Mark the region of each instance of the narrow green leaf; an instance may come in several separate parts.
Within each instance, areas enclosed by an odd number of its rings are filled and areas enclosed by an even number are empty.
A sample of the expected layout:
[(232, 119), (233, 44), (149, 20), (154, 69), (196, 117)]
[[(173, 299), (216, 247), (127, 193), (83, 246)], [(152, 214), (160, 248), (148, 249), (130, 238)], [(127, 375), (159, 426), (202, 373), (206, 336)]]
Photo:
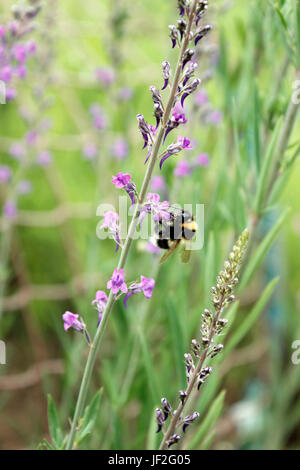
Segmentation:
[(267, 190), (269, 186), (269, 182), (273, 165), (273, 158), (275, 154), (274, 150), (276, 145), (281, 127), (281, 120), (278, 120), (277, 124), (273, 132), (272, 138), (267, 148), (266, 152), (264, 156), (260, 173), (257, 186), (255, 199), (254, 208), (256, 214), (260, 214), (263, 205)]
[(263, 261), (265, 256), (269, 250), (280, 231), (290, 211), (290, 208), (287, 208), (282, 214), (277, 221), (264, 238), (258, 246), (255, 252), (251, 256), (246, 267), (240, 283), (239, 291), (241, 291), (248, 285), (252, 278), (252, 277), (259, 267)]
[[(220, 416), (223, 408), (225, 395), (225, 391), (221, 391), (220, 393), (213, 402), (206, 416), (198, 428), (190, 442), (188, 444), (188, 448), (192, 450), (199, 448), (213, 427), (216, 423)], [(202, 418), (200, 416), (199, 420)]]
[(158, 402), (160, 396), (159, 391), (157, 374), (156, 373), (151, 356), (150, 356), (146, 340), (144, 335), (142, 331), (139, 332), (143, 359), (147, 377), (148, 381), (149, 388), (151, 392), (153, 403)]
[(266, 287), (262, 293), (259, 299), (254, 306), (250, 312), (246, 315), (244, 320), (234, 332), (226, 345), (226, 348), (224, 348), (224, 352), (226, 356), (238, 345), (247, 334), (259, 316), (265, 308), (271, 297), (276, 285), (277, 285), (279, 278), (277, 277), (271, 281)]
[(178, 375), (180, 378), (180, 387), (185, 386), (186, 380), (185, 370), (183, 366), (183, 359), (185, 351), (184, 345), (185, 347), (184, 336), (182, 330), (179, 316), (180, 314), (179, 310), (172, 300), (169, 298), (166, 306), (168, 313), (168, 319), (170, 327), (171, 335), (173, 350), (173, 355)]
[(101, 388), (95, 395), (92, 400), (89, 406), (87, 406), (84, 414), (80, 428), (80, 431), (78, 435), (77, 441), (77, 445), (83, 442), (84, 439), (90, 434), (92, 430), (95, 425), (99, 412), (100, 403), (103, 391)]
[(53, 443), (56, 449), (57, 449), (61, 448), (63, 441), (63, 437), (59, 422), (58, 414), (53, 400), (51, 396), (52, 395), (48, 395), (48, 418), (49, 432)]

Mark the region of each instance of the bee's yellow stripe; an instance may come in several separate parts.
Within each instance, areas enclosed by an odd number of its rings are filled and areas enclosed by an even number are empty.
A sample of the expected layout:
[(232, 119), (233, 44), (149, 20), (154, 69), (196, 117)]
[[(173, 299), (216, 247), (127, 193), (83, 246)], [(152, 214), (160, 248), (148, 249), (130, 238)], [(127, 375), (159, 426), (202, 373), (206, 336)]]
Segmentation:
[(197, 231), (198, 227), (197, 223), (195, 221), (192, 221), (184, 223), (183, 222), (182, 227), (183, 227), (187, 229), (188, 230), (195, 231), (193, 232)]

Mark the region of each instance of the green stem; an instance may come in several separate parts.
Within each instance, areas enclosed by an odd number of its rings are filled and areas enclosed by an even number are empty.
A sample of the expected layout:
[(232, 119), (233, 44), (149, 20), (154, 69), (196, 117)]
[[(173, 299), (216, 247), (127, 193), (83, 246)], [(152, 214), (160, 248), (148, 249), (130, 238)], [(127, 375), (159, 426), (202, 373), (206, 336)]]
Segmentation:
[[(189, 43), (191, 29), (196, 11), (197, 0), (194, 1), (189, 20), (182, 44), (170, 94), (165, 110), (163, 123), (159, 130), (154, 142), (153, 149), (142, 185), (140, 193), (140, 199), (135, 209), (134, 215), (131, 222), (127, 236), (124, 243), (118, 265), (118, 269), (123, 269), (126, 264), (139, 218), (140, 211), (144, 203), (153, 172), (156, 163), (166, 126), (169, 119), (176, 96), (181, 74), (183, 54), (186, 50)], [(111, 290), (108, 299), (101, 323), (97, 331), (90, 349), (81, 384), (68, 441), (66, 446), (66, 450), (71, 450), (74, 445), (78, 423), (84, 409), (87, 395), (95, 362), (102, 340), (115, 300)]]

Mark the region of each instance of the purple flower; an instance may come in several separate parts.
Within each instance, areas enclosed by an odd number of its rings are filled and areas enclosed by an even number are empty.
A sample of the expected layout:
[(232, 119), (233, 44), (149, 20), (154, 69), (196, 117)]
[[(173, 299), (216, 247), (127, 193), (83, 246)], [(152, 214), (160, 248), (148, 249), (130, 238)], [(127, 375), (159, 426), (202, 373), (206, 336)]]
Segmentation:
[(112, 183), (115, 184), (117, 189), (121, 189), (126, 187), (128, 184), (131, 178), (131, 175), (122, 173), (120, 172), (114, 177), (113, 175)]
[(133, 206), (134, 203), (135, 205), (135, 200), (136, 188), (134, 183), (130, 183), (131, 175), (122, 173), (118, 173), (116, 177), (113, 176), (112, 183), (115, 184), (117, 189), (121, 189), (124, 188), (128, 194), (131, 200)]
[(103, 217), (103, 221), (100, 227), (100, 229), (108, 229), (109, 233), (112, 234), (113, 237), (117, 244), (115, 252), (117, 252), (119, 248), (120, 244), (120, 239), (119, 235), (120, 229), (118, 222), (119, 222), (119, 215), (115, 212), (109, 211), (105, 213)]
[(146, 246), (146, 251), (148, 251), (150, 253), (156, 254), (160, 253), (161, 250), (157, 246), (150, 242), (148, 242)]
[(160, 191), (165, 192), (166, 190), (166, 183), (164, 177), (160, 175), (159, 175), (152, 177), (151, 185), (151, 189), (154, 191)]
[(198, 166), (202, 166), (204, 167), (209, 166), (210, 162), (210, 158), (209, 158), (208, 154), (204, 153), (202, 153), (198, 155), (195, 160), (194, 165)]
[(52, 160), (52, 154), (51, 152), (47, 150), (44, 150), (40, 152), (37, 157), (37, 164), (42, 165), (40, 166), (44, 167), (50, 164)]
[(16, 203), (12, 201), (8, 201), (4, 204), (3, 209), (3, 214), (6, 218), (10, 219), (14, 219), (15, 218), (17, 214), (17, 210)]
[(15, 69), (16, 75), (19, 77), (17, 78), (23, 79), (25, 78), (27, 73), (27, 69), (26, 65), (21, 64)]
[(223, 116), (222, 112), (218, 110), (213, 110), (209, 115), (207, 119), (209, 123), (215, 126), (219, 125), (221, 123)]
[(116, 212), (109, 211), (104, 214), (104, 219), (101, 228), (112, 229), (113, 231), (118, 230), (118, 226), (119, 216)]
[(163, 90), (168, 86), (170, 75), (170, 66), (169, 62), (165, 61), (162, 64), (163, 76), (164, 80), (164, 84), (162, 90)]
[(163, 142), (165, 142), (166, 138), (170, 131), (178, 127), (179, 125), (184, 124), (188, 121), (187, 120), (184, 113), (178, 113), (173, 111), (172, 117), (171, 118), (168, 123), (166, 132), (165, 133), (164, 137)]
[(9, 65), (5, 65), (7, 66), (2, 67), (0, 73), (0, 80), (4, 81), (6, 83), (10, 82), (12, 78), (12, 69)]
[(191, 174), (191, 170), (190, 166), (188, 162), (184, 160), (181, 160), (178, 164), (174, 171), (174, 175), (178, 177), (185, 177)]
[(107, 296), (105, 292), (103, 291), (98, 291), (97, 290), (95, 299), (92, 301), (92, 305), (96, 305), (96, 308), (99, 314), (97, 326), (98, 327), (101, 322), (103, 312), (105, 308), (107, 301)]
[(135, 294), (140, 293), (142, 292), (147, 299), (151, 298), (152, 296), (153, 290), (155, 286), (155, 280), (141, 276), (141, 282), (139, 283), (133, 283), (129, 288), (128, 292), (124, 298), (124, 305), (126, 309), (127, 307), (127, 299)]
[(33, 129), (26, 133), (25, 138), (28, 145), (33, 146), (36, 144), (38, 136), (38, 132), (34, 129)]
[(114, 295), (118, 294), (119, 290), (123, 293), (127, 293), (128, 292), (128, 288), (124, 280), (124, 269), (121, 269), (115, 268), (110, 281), (108, 281), (107, 285), (107, 289), (111, 289)]
[(93, 103), (90, 107), (90, 114), (92, 115), (93, 119), (93, 123), (94, 125), (97, 130), (101, 130), (106, 127), (107, 123), (107, 120), (104, 114), (103, 113), (102, 108), (100, 107), (98, 103)]
[(181, 99), (181, 103), (182, 107), (184, 106), (184, 102), (187, 97), (191, 94), (196, 91), (197, 88), (200, 83), (200, 79), (196, 78), (191, 82), (191, 83), (184, 88), (182, 94)]
[(151, 138), (151, 132), (149, 127), (144, 118), (142, 114), (138, 114), (137, 117), (139, 129), (142, 136), (144, 140), (144, 144), (143, 148), (144, 148), (148, 145), (149, 137), (150, 136)]
[(94, 143), (90, 142), (86, 144), (85, 144), (82, 151), (83, 155), (89, 160), (93, 160), (96, 156), (98, 152), (97, 147)]
[(74, 314), (68, 311), (66, 311), (62, 316), (64, 323), (64, 330), (68, 332), (69, 328), (73, 328), (77, 331), (82, 333), (85, 328), (85, 324), (82, 322), (81, 322), (78, 320), (79, 316), (78, 314)]
[(2, 25), (0, 25), (0, 39), (3, 39), (5, 36), (5, 27)]
[(16, 142), (12, 144), (9, 150), (10, 155), (17, 159), (18, 160), (20, 160), (26, 157), (27, 152), (26, 149), (22, 143), (21, 143)]
[(18, 62), (23, 63), (26, 61), (27, 51), (26, 46), (22, 44), (17, 44), (19, 45), (15, 45), (13, 49), (13, 53), (15, 58)]
[(17, 93), (15, 89), (10, 87), (7, 87), (6, 90), (6, 95), (5, 97), (7, 102), (9, 102), (15, 99), (17, 95)]
[(160, 195), (156, 193), (148, 193), (147, 197), (147, 201), (142, 208), (140, 214), (140, 226), (148, 212), (149, 213), (152, 214), (154, 222), (160, 222), (163, 220), (171, 220), (171, 215), (169, 211), (170, 203), (167, 201), (160, 202)]
[(119, 160), (121, 160), (127, 157), (128, 153), (128, 146), (127, 142), (124, 138), (120, 137), (114, 140), (112, 148), (112, 153), (115, 158)]
[(32, 186), (31, 182), (27, 180), (22, 180), (24, 181), (20, 181), (17, 187), (17, 190), (18, 194), (23, 195), (29, 194), (32, 190)]
[(160, 161), (160, 168), (161, 170), (162, 166), (166, 159), (170, 157), (170, 156), (178, 153), (184, 149), (192, 149), (191, 143), (189, 139), (184, 137), (178, 136), (176, 144), (171, 144), (171, 145), (167, 147), (166, 153), (164, 154), (163, 155)]
[(119, 90), (119, 96), (122, 101), (127, 101), (133, 97), (133, 89), (131, 87), (127, 86), (122, 88)]
[(33, 55), (36, 53), (37, 46), (36, 45), (35, 41), (31, 40), (29, 40), (26, 45), (27, 50), (28, 54)]
[(6, 165), (1, 165), (0, 168), (0, 183), (2, 183), (2, 184), (6, 183), (10, 180), (11, 176), (11, 169)]
[(101, 85), (106, 87), (111, 85), (115, 80), (115, 73), (113, 69), (105, 67), (100, 67), (95, 70), (95, 74), (98, 81)]
[(204, 90), (200, 90), (195, 94), (195, 97), (194, 101), (196, 105), (200, 106), (208, 102), (208, 95), (206, 91)]

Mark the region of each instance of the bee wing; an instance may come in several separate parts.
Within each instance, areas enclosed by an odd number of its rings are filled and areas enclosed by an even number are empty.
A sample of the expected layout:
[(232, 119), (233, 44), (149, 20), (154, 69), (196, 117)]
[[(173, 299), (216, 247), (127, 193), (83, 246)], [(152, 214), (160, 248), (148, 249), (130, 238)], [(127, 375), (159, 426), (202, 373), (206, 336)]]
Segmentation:
[(185, 264), (189, 262), (190, 261), (191, 251), (190, 246), (190, 242), (186, 241), (185, 240), (183, 248), (181, 252), (181, 262)]
[(174, 252), (177, 248), (178, 247), (181, 240), (175, 240), (172, 245), (167, 251), (161, 258), (159, 262), (159, 264), (161, 264), (167, 260)]

